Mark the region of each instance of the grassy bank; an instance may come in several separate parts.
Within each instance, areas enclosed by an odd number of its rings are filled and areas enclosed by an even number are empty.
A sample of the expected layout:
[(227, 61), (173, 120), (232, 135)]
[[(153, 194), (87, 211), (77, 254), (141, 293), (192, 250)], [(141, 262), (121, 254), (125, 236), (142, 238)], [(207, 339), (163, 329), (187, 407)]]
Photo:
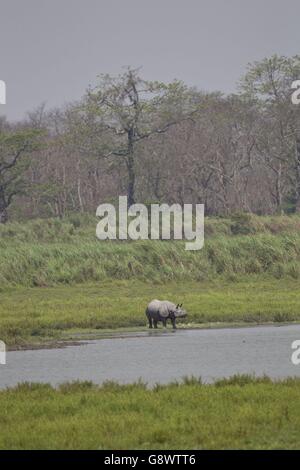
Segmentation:
[(201, 282), (172, 282), (156, 284), (130, 280), (66, 286), (58, 286), (50, 288), (9, 288), (0, 293), (0, 326), (1, 338), (10, 345), (32, 344), (66, 338), (75, 338), (78, 333), (99, 333), (105, 329), (127, 328), (132, 329), (146, 329), (145, 305), (153, 298), (169, 298), (183, 303), (189, 314), (186, 320), (177, 325), (183, 327), (221, 323), (244, 323), (248, 324), (274, 322), (300, 321), (300, 298), (299, 281), (291, 279), (280, 280), (274, 279), (264, 279), (259, 276), (234, 282), (226, 282), (221, 280)]
[(193, 326), (220, 323), (254, 323), (300, 321), (300, 295), (298, 287), (300, 276), (300, 216), (259, 217), (240, 214), (229, 219), (207, 219), (205, 225), (206, 235), (204, 248), (198, 252), (186, 251), (184, 242), (173, 241), (101, 242), (95, 238), (96, 218), (85, 215), (71, 217), (63, 221), (53, 219), (0, 225), (0, 338), (10, 346), (36, 343), (74, 337), (79, 333), (87, 333), (120, 328), (145, 329), (145, 307), (151, 298), (165, 298), (184, 303), (189, 315), (185, 323)]
[(0, 392), (0, 448), (5, 449), (266, 449), (299, 449), (300, 409), (300, 382), (296, 379), (290, 379), (283, 382), (273, 383), (267, 378), (255, 380), (245, 376), (220, 381), (213, 385), (203, 385), (196, 380), (187, 380), (185, 384), (171, 384), (167, 386), (158, 386), (151, 391), (142, 384), (123, 386), (109, 383), (100, 387), (87, 383), (64, 384), (57, 391), (48, 385), (36, 384), (24, 384), (12, 389)]
[(138, 241), (134, 242), (100, 241), (95, 238), (96, 221), (79, 224), (56, 220), (38, 220), (23, 225), (15, 223), (0, 227), (0, 288), (13, 286), (42, 287), (54, 285), (129, 279), (143, 281), (162, 282), (186, 280), (202, 281), (219, 277), (235, 281), (239, 276), (265, 274), (276, 279), (285, 278), (300, 279), (300, 217), (263, 218), (251, 217), (247, 219), (214, 219), (206, 221), (206, 237), (204, 249), (196, 252), (186, 251), (184, 242), (160, 241)]

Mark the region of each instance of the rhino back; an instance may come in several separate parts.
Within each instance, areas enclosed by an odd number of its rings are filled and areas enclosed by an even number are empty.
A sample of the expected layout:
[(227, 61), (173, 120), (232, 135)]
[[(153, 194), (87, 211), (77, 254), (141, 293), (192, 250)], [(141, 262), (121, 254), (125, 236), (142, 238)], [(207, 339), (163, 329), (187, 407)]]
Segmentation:
[(169, 315), (170, 309), (175, 305), (168, 301), (161, 301), (157, 299), (154, 299), (148, 304), (146, 312), (148, 316), (149, 315), (153, 318), (157, 319), (162, 318), (167, 318)]
[(162, 302), (161, 300), (161, 304), (162, 304), (167, 307), (169, 311), (174, 311), (176, 309), (176, 305), (173, 303), (167, 300), (163, 300)]
[(160, 301), (156, 299), (152, 300), (149, 304), (148, 303), (147, 310), (149, 313), (158, 311), (160, 306)]
[(172, 312), (176, 308), (175, 304), (166, 300), (161, 301), (157, 300), (154, 300), (149, 304), (151, 308), (151, 311), (162, 318), (168, 318), (171, 311)]

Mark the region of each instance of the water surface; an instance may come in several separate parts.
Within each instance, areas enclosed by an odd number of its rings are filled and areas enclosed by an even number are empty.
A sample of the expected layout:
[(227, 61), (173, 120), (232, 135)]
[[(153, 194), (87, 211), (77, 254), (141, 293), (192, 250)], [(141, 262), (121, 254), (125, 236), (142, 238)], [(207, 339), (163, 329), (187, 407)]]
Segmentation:
[(211, 382), (215, 379), (230, 376), (237, 373), (247, 373), (259, 376), (265, 374), (273, 378), (281, 378), (289, 376), (300, 376), (300, 366), (293, 365), (291, 361), (292, 350), (291, 345), (294, 340), (300, 339), (300, 325), (269, 326), (229, 329), (193, 330), (161, 331), (147, 332), (143, 335), (89, 341), (79, 346), (71, 346), (61, 349), (52, 349), (17, 351), (7, 352), (7, 365), (0, 365), (0, 388), (15, 385), (19, 382), (29, 381), (34, 382), (46, 382), (56, 385), (65, 381), (88, 380), (100, 384), (107, 380), (113, 380), (123, 383), (129, 383), (141, 379), (150, 385), (178, 380), (185, 376), (201, 376), (204, 382)]

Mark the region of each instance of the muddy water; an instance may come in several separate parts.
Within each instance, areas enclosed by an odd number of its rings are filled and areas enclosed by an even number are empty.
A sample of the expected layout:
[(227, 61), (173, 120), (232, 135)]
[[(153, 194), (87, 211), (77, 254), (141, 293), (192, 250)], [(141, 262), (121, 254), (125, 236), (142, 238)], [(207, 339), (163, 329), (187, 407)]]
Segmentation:
[(280, 327), (258, 327), (231, 329), (197, 330), (187, 330), (147, 332), (143, 335), (90, 341), (79, 346), (71, 346), (61, 349), (15, 351), (7, 353), (6, 365), (0, 365), (0, 388), (11, 386), (23, 381), (48, 382), (54, 385), (67, 381), (80, 380), (91, 380), (99, 384), (107, 380), (114, 380), (124, 384), (141, 379), (151, 385), (155, 383), (167, 383), (174, 380), (179, 380), (184, 376), (201, 376), (204, 382), (212, 382), (215, 378), (227, 377), (237, 373), (251, 373), (258, 375), (266, 374), (274, 378), (281, 378), (289, 376), (300, 376), (300, 366), (293, 365), (291, 361), (292, 350), (291, 345), (294, 340), (300, 339), (300, 324)]

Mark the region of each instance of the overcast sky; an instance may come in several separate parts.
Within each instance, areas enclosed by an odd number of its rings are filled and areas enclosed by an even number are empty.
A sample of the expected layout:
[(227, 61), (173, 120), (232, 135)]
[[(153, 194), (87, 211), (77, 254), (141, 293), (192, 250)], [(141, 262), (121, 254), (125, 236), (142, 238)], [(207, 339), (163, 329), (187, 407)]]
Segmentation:
[(90, 0), (0, 0), (0, 79), (5, 81), (7, 86), (7, 105), (0, 105), (0, 114), (5, 114), (11, 119), (23, 118), (27, 112), (45, 101), (50, 108), (81, 97), (89, 84), (94, 84), (98, 73), (120, 73), (123, 66), (141, 67), (144, 78), (168, 81), (177, 78), (204, 90), (221, 90), (225, 92), (235, 91), (237, 82), (245, 70), (247, 63), (258, 60), (275, 53), (291, 56), (300, 53), (300, 0)]

